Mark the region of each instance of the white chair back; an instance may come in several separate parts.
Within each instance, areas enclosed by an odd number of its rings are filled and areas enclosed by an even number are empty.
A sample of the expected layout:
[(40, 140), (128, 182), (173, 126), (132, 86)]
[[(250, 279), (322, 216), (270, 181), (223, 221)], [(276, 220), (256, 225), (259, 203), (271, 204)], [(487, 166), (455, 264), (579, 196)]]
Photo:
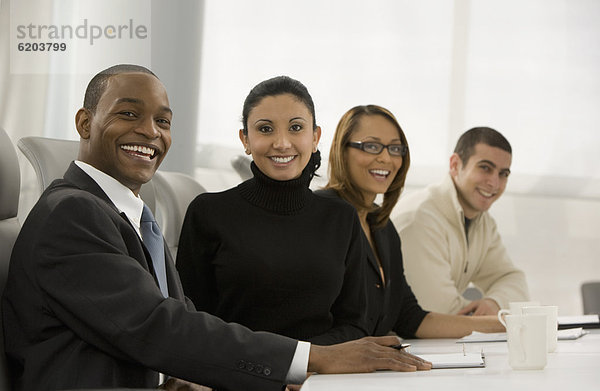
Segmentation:
[[(4, 130), (0, 127), (0, 294), (4, 291), (12, 249), (19, 232), (20, 226), (17, 217), (20, 189), (20, 173), (18, 160), (15, 148), (10, 139)], [(7, 360), (4, 351), (4, 340), (2, 322), (0, 322), (0, 390), (7, 390), (11, 389), (10, 373), (7, 364)]]

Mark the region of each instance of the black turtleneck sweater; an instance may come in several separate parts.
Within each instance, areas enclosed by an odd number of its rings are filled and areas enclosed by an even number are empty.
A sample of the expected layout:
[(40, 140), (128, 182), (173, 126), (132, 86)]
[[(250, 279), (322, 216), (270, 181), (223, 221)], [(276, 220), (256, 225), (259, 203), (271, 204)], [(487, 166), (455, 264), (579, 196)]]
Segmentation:
[(318, 344), (332, 344), (366, 336), (364, 321), (366, 305), (363, 273), (365, 256), (359, 222), (354, 208), (344, 201), (315, 195), (309, 189), (310, 178), (306, 168), (299, 179), (287, 181), (276, 181), (266, 176), (252, 163), (254, 177), (227, 191), (201, 194), (189, 206), (182, 229), (177, 258), (177, 266), (186, 295), (193, 301), (197, 309), (214, 314), (226, 321), (240, 323), (256, 331), (268, 331)]

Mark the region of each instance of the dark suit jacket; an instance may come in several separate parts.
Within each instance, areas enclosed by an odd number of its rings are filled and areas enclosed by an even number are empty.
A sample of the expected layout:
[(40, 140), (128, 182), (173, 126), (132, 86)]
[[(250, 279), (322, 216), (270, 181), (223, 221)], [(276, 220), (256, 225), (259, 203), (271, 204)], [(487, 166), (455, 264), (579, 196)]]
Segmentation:
[(297, 344), (297, 341), (267, 333), (254, 333), (239, 325), (227, 324), (215, 317), (195, 310), (191, 302), (184, 297), (180, 282), (169, 253), (167, 271), (170, 297), (164, 300), (154, 278), (148, 253), (128, 219), (118, 211), (98, 185), (73, 162), (62, 180), (57, 180), (45, 191), (25, 222), (13, 250), (8, 279), (2, 305), (6, 351), (15, 376), (16, 388), (20, 390), (54, 390), (72, 388), (126, 387), (156, 387), (158, 380), (158, 372), (226, 390), (281, 390)]
[[(367, 219), (382, 267), (384, 271), (385, 281), (382, 281), (377, 260), (365, 234), (361, 234), (367, 254), (365, 273), (365, 282), (367, 301), (367, 321), (369, 334), (377, 336), (387, 335), (391, 331), (404, 338), (414, 338), (414, 334), (428, 312), (423, 310), (419, 305), (411, 289), (406, 280), (404, 273), (400, 238), (392, 222), (388, 220), (385, 226), (375, 229), (375, 214), (368, 214)], [(341, 198), (338, 192), (332, 189), (327, 189), (314, 192), (320, 196)]]
[[(368, 310), (367, 317), (371, 327), (371, 335), (385, 335), (391, 331), (404, 338), (414, 338), (414, 334), (428, 312), (424, 311), (419, 305), (411, 289), (406, 280), (404, 273), (400, 238), (392, 222), (388, 221), (384, 227), (376, 229), (371, 228), (372, 239), (377, 249), (377, 254), (384, 270), (385, 284), (383, 283), (375, 255), (372, 250), (365, 235), (363, 237), (367, 249), (368, 265), (366, 276), (366, 286), (368, 302)], [(375, 215), (369, 215), (367, 219), (370, 227), (374, 227)]]

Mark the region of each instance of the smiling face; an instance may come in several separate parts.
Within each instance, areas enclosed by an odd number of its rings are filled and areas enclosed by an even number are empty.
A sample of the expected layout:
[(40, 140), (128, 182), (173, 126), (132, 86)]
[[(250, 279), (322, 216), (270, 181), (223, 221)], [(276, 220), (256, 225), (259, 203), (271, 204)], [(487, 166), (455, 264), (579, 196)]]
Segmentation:
[(172, 116), (165, 88), (155, 76), (144, 73), (122, 73), (110, 77), (94, 113), (87, 109), (79, 109), (76, 118), (76, 125), (81, 138), (80, 144), (79, 159), (91, 165), (116, 179), (137, 194), (142, 184), (150, 180), (164, 158), (171, 144), (170, 128)]
[(456, 153), (450, 157), (450, 172), (457, 190), (459, 202), (463, 209), (465, 217), (471, 219), (488, 210), (491, 206), (504, 192), (510, 172), (510, 168), (512, 157), (511, 153), (499, 148), (490, 146), (483, 143), (475, 144), (474, 152), (465, 165)]
[[(348, 171), (352, 182), (361, 192), (366, 202), (371, 204), (375, 199), (376, 195), (385, 193), (402, 166), (403, 160), (402, 156), (390, 156), (386, 147), (377, 155), (371, 154), (355, 148), (346, 147)], [(354, 142), (359, 141), (363, 142), (374, 141), (385, 145), (394, 144), (402, 144), (398, 129), (392, 122), (381, 115), (364, 115), (359, 120), (358, 125), (349, 140)]]
[(252, 154), (253, 160), (262, 173), (273, 179), (281, 181), (294, 179), (299, 177), (310, 159), (312, 152), (316, 151), (321, 131), (319, 127), (313, 130), (313, 118), (308, 108), (292, 94), (284, 94), (264, 97), (250, 112), (247, 121), (247, 134), (240, 130), (239, 136), (247, 152)]

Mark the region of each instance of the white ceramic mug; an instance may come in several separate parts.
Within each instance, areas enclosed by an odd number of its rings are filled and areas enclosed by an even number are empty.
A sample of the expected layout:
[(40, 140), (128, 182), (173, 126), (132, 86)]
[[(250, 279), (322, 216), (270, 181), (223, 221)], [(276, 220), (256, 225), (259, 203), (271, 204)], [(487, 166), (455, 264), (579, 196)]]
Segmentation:
[(522, 313), (521, 310), (523, 307), (532, 306), (539, 306), (541, 302), (537, 301), (523, 301), (521, 302), (510, 302), (509, 305), (510, 314), (516, 315), (520, 315)]
[(501, 310), (498, 314), (498, 319), (505, 327), (507, 331), (507, 339), (509, 355), (509, 365), (514, 369), (542, 369), (546, 366), (547, 360), (547, 353), (546, 320), (547, 316), (543, 314), (507, 315), (508, 310)]
[(526, 306), (521, 308), (522, 314), (545, 314), (547, 317), (547, 352), (554, 352), (557, 346), (558, 326), (557, 320), (558, 312), (558, 306), (545, 306)]

